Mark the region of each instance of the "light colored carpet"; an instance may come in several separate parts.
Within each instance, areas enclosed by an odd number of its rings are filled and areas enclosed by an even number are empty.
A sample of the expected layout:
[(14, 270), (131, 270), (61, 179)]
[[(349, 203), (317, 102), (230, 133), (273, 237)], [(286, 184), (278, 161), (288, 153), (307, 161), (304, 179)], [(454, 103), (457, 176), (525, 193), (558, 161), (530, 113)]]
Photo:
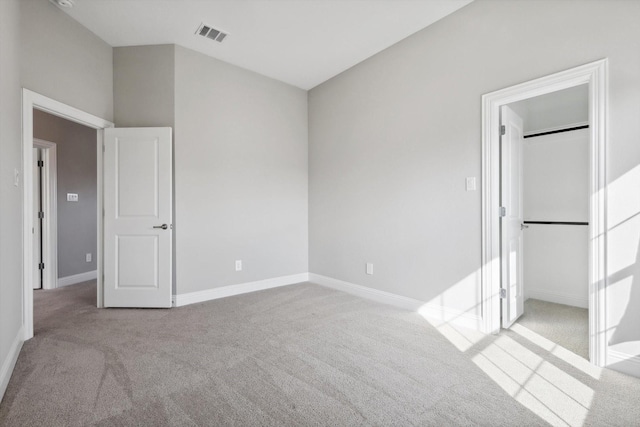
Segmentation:
[(533, 299), (528, 299), (524, 304), (524, 314), (518, 321), (518, 323), (588, 360), (589, 354), (588, 310), (582, 308), (559, 304)]
[(25, 343), (0, 409), (0, 426), (67, 425), (127, 426), (132, 425), (223, 426), (341, 426), (482, 425), (486, 426), (585, 425), (637, 425), (640, 418), (640, 380), (606, 370), (591, 369), (583, 359), (575, 360), (521, 325), (496, 337), (443, 325), (434, 326), (415, 313), (403, 311), (312, 284), (300, 284), (173, 309), (95, 309), (95, 284), (85, 284), (35, 293), (35, 338)]

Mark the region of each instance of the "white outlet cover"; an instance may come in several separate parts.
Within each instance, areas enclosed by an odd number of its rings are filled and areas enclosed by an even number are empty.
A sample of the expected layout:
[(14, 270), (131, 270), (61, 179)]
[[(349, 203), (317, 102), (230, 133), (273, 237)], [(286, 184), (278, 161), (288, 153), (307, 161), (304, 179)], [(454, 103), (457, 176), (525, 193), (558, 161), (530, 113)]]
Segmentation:
[(76, 202), (78, 201), (78, 194), (74, 193), (67, 193), (67, 201)]
[(366, 274), (371, 275), (373, 275), (373, 263), (366, 263)]
[(240, 260), (236, 260), (235, 263), (235, 270), (237, 271), (241, 271), (242, 269), (242, 261)]

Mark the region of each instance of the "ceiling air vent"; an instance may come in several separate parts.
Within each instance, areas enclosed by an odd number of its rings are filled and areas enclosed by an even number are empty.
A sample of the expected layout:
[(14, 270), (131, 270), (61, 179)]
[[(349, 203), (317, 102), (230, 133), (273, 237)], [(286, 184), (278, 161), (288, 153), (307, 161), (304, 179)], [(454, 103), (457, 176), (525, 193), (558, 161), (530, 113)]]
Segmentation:
[(222, 42), (228, 34), (220, 30), (216, 29), (202, 23), (197, 29), (196, 34), (214, 40), (218, 42)]
[(72, 8), (74, 5), (74, 0), (51, 0), (49, 1), (57, 6), (64, 8)]

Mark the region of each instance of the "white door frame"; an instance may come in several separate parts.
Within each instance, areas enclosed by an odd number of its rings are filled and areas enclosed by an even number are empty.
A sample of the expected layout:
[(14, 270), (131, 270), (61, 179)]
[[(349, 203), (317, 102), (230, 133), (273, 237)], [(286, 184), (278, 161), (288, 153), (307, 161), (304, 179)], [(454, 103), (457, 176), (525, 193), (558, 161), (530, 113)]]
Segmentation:
[(43, 224), (41, 234), (43, 252), (42, 261), (45, 266), (43, 277), (42, 289), (53, 289), (57, 287), (57, 279), (58, 275), (57, 268), (57, 145), (52, 142), (34, 138), (32, 146), (42, 149), (42, 156), (45, 166), (43, 170), (42, 183), (42, 210), (44, 214)]
[(103, 207), (102, 188), (103, 165), (102, 161), (103, 129), (109, 127), (114, 127), (113, 123), (27, 89), (22, 89), (22, 113), (23, 201), (23, 254), (22, 258), (23, 270), (23, 311), (24, 339), (27, 340), (33, 337), (33, 313), (32, 264), (33, 256), (32, 221), (32, 209), (33, 199), (32, 190), (33, 109), (37, 109), (97, 130), (97, 235), (98, 239), (97, 252), (97, 267), (98, 273), (97, 284), (97, 307), (103, 307), (102, 276), (103, 267), (102, 262), (103, 233), (102, 214)]
[(481, 275), (483, 328), (485, 333), (497, 333), (500, 329), (500, 301), (499, 294), (501, 281), (500, 258), (500, 149), (499, 115), (500, 106), (588, 83), (589, 91), (590, 175), (589, 180), (590, 199), (589, 206), (589, 355), (591, 362), (598, 366), (606, 366), (606, 306), (605, 302), (606, 276), (605, 251), (606, 237), (606, 158), (608, 139), (608, 65), (607, 58), (510, 87), (483, 95), (482, 100), (482, 256)]

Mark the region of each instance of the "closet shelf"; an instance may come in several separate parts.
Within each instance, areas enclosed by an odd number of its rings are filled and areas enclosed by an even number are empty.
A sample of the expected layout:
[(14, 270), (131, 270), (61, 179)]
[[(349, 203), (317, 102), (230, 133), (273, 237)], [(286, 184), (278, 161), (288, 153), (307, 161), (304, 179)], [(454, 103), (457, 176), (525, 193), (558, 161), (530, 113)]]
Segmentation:
[(529, 224), (550, 225), (589, 225), (589, 223), (587, 222), (578, 222), (558, 221), (523, 221), (524, 224)]

